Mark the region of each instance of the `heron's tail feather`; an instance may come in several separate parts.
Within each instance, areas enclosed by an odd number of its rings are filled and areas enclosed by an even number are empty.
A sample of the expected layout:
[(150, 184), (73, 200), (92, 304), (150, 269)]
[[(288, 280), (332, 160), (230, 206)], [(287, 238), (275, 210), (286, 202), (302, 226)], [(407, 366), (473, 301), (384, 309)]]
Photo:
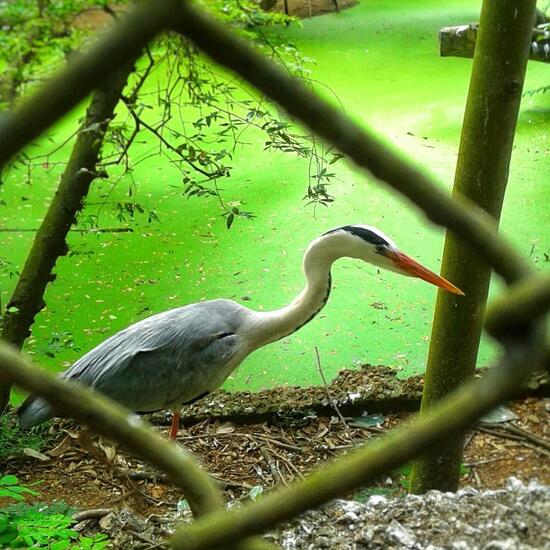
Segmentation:
[(54, 412), (50, 405), (44, 400), (33, 395), (30, 395), (20, 407), (18, 411), (19, 420), (19, 424), (22, 429), (27, 429), (43, 422), (54, 416)]

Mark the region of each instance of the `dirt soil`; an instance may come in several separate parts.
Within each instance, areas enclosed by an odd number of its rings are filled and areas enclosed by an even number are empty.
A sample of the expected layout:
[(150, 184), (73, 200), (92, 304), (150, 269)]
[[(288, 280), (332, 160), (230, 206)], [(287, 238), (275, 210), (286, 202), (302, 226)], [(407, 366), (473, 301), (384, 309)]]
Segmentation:
[[(228, 500), (247, 498), (251, 487), (260, 486), (266, 489), (280, 483), (286, 484), (319, 466), (382, 434), (410, 418), (409, 412), (345, 420), (348, 427), (343, 427), (338, 417), (307, 416), (272, 425), (265, 423), (245, 425), (206, 420), (180, 431), (178, 441), (189, 449), (207, 470), (224, 485)], [(66, 421), (60, 421), (51, 426), (57, 437), (42, 452), (45, 457), (11, 456), (2, 467), (3, 472), (16, 474), (24, 484), (39, 482), (38, 488), (45, 503), (61, 500), (82, 509), (98, 507), (125, 507), (144, 515), (174, 508), (183, 496), (142, 464), (104, 439), (93, 436)], [(534, 479), (550, 485), (550, 399), (528, 398), (508, 405), (518, 417), (516, 421), (499, 424), (480, 424), (467, 435), (462, 486), (493, 489), (503, 487), (508, 477), (514, 476), (526, 482)], [(374, 484), (381, 492), (399, 494), (404, 492), (405, 477), (400, 471)], [(166, 435), (166, 428), (157, 427)]]
[[(380, 396), (382, 403), (388, 404), (387, 392), (396, 397), (417, 393), (416, 382), (398, 380), (390, 370), (392, 382), (382, 376), (380, 388), (372, 383), (381, 372), (381, 367), (366, 367), (358, 371), (344, 371), (326, 388), (297, 389), (284, 387), (262, 392), (258, 401), (248, 399), (248, 406), (284, 402), (286, 413), (270, 416), (269, 420), (244, 424), (205, 418), (198, 421), (200, 407), (212, 409), (217, 402), (214, 398), (188, 408), (188, 422), (195, 422), (180, 430), (178, 441), (192, 451), (203, 466), (220, 482), (229, 501), (244, 501), (279, 484), (287, 484), (319, 466), (386, 432), (410, 418), (411, 412), (373, 412), (376, 408), (346, 416), (344, 426), (333, 405), (335, 395), (360, 398), (367, 391)], [(124, 529), (124, 537), (139, 533), (136, 539), (120, 541), (109, 529), (115, 529), (111, 520), (122, 512), (130, 514), (136, 524), (151, 529), (151, 518), (174, 517), (175, 511), (187, 508), (184, 495), (138, 460), (128, 455), (106, 440), (93, 436), (67, 421), (55, 421), (51, 429), (53, 439), (39, 456), (11, 456), (1, 468), (4, 473), (15, 473), (24, 484), (37, 483), (41, 501), (48, 503), (63, 500), (81, 510), (100, 509), (99, 515), (112, 512), (99, 528), (118, 539), (117, 547), (139, 547), (139, 536), (157, 541), (167, 532), (157, 529), (145, 534), (142, 528)], [(525, 482), (535, 479), (544, 484), (550, 485), (550, 398), (529, 397), (509, 404), (507, 413), (517, 415), (508, 421), (491, 421), (478, 424), (467, 436), (461, 485), (482, 489), (502, 488), (511, 475)], [(408, 470), (405, 468), (381, 479), (351, 497), (363, 500), (373, 494), (396, 496), (406, 493)], [(241, 410), (249, 395), (244, 393), (223, 394), (223, 408)], [(97, 529), (97, 520), (86, 520), (87, 528)], [(158, 430), (166, 434), (166, 426), (156, 426)], [(326, 414), (315, 413), (316, 408), (330, 412)]]

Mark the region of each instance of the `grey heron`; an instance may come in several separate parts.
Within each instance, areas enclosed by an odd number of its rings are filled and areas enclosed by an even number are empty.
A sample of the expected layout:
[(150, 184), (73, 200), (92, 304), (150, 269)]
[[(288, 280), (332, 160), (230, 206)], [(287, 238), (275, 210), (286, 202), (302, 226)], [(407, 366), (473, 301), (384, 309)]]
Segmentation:
[[(304, 255), (303, 268), (306, 280), (305, 288), (291, 303), (278, 310), (264, 312), (252, 310), (231, 300), (219, 299), (191, 304), (148, 317), (113, 335), (83, 356), (60, 376), (76, 381), (106, 395), (134, 412), (150, 412), (172, 408), (173, 416), (170, 437), (175, 439), (179, 426), (181, 406), (196, 400), (218, 388), (241, 362), (256, 349), (292, 334), (314, 318), (327, 302), (331, 288), (331, 265), (342, 256), (359, 259), (384, 269), (422, 279), (452, 293), (463, 294), (461, 290), (401, 252), (393, 240), (377, 229), (364, 225), (347, 225), (328, 231), (311, 242)], [(38, 424), (55, 415), (55, 409), (44, 400), (31, 394), (18, 411), (20, 425), (24, 428)]]

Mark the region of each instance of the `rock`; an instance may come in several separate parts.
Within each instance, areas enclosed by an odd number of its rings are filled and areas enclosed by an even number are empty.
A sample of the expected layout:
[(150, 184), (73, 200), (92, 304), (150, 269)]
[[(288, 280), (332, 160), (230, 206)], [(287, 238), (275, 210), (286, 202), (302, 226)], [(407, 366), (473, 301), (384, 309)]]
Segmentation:
[(289, 550), (314, 550), (318, 548), (329, 548), (333, 550), (444, 550), (515, 550), (550, 549), (550, 534), (547, 521), (550, 516), (550, 488), (535, 481), (525, 484), (514, 477), (507, 480), (506, 489), (481, 492), (471, 488), (462, 489), (455, 494), (432, 491), (426, 494), (392, 498), (373, 495), (364, 503), (341, 500), (333, 501), (320, 510), (314, 510), (287, 524), (271, 534), (274, 541)]
[(388, 526), (386, 530), (387, 535), (396, 542), (400, 544), (403, 548), (411, 548), (415, 545), (416, 538), (411, 530), (405, 527), (395, 520), (392, 520)]

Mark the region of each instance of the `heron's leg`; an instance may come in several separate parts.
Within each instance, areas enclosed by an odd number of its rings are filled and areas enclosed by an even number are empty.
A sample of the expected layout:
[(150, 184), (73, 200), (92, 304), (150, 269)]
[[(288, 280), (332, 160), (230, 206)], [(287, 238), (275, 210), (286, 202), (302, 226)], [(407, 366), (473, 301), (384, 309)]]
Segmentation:
[(172, 412), (173, 416), (172, 418), (172, 422), (169, 434), (170, 439), (174, 440), (175, 441), (179, 430), (180, 424), (180, 417), (181, 419), (180, 412), (182, 412), (178, 409), (173, 409)]
[[(172, 422), (170, 430), (170, 439), (175, 440), (177, 436), (180, 425), (181, 413), (181, 408), (173, 408), (172, 411), (173, 416), (172, 418)], [(204, 397), (210, 393), (207, 391), (182, 404), (189, 405), (196, 402)]]

